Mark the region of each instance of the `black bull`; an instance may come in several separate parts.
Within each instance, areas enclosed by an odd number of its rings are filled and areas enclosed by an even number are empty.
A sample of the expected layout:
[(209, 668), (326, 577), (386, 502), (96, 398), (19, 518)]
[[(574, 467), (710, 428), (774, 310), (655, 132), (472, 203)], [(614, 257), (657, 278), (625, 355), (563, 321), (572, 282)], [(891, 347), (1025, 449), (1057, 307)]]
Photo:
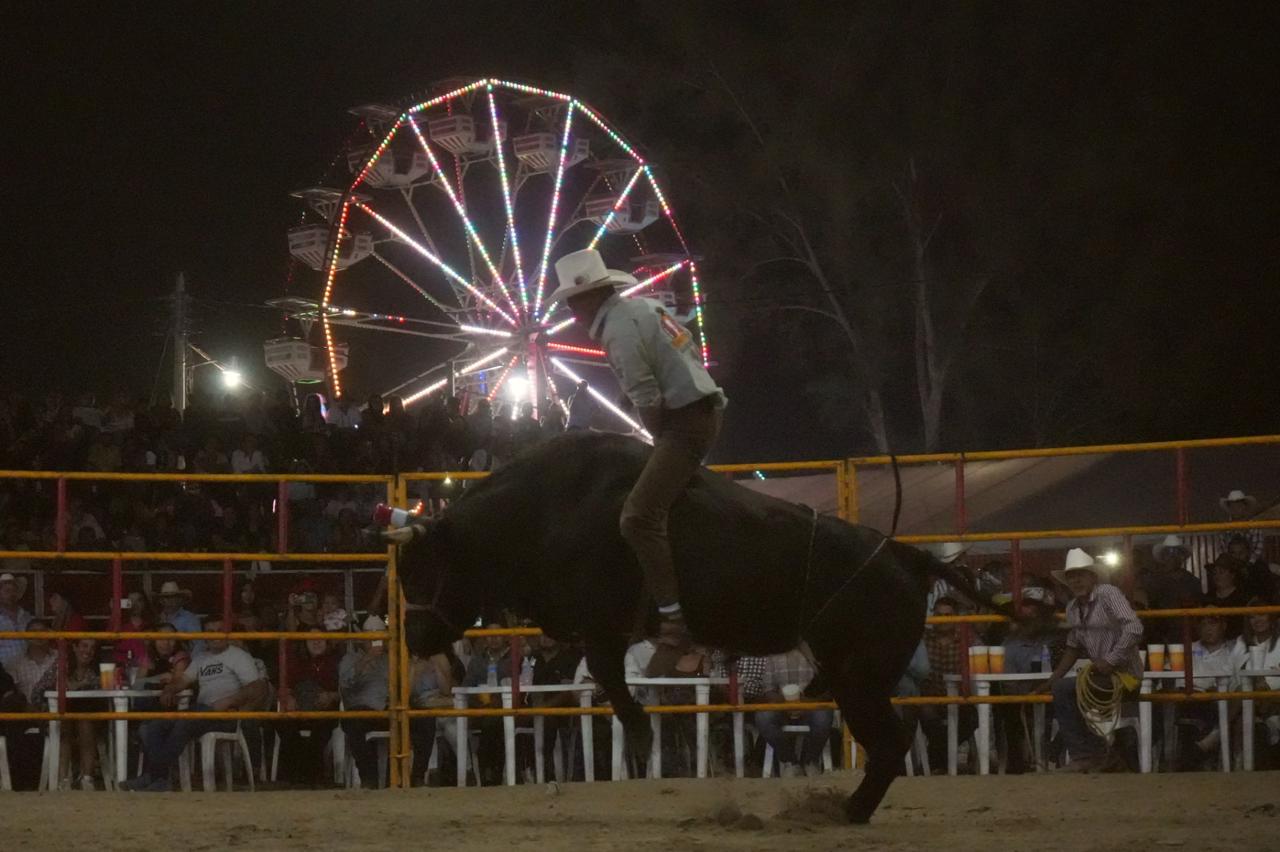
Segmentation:
[[(693, 636), (707, 645), (747, 654), (779, 654), (806, 640), (854, 738), (868, 751), (866, 776), (846, 804), (853, 822), (867, 822), (900, 769), (909, 741), (889, 700), (922, 636), (929, 576), (937, 573), (969, 592), (968, 582), (918, 549), (885, 539), (882, 534), (761, 494), (703, 470), (670, 512), (669, 531), (684, 613)], [(589, 668), (624, 724), (634, 749), (647, 741), (650, 730), (646, 716), (624, 685), (624, 655), (644, 591), (641, 570), (618, 532), (621, 506), (644, 463), (648, 449), (631, 438), (572, 432), (536, 448), (472, 487), (420, 536), (402, 548), (400, 576), (409, 607), (405, 629), (410, 648), (421, 655), (438, 652), (483, 614), (504, 606), (529, 616), (550, 636), (584, 641)]]

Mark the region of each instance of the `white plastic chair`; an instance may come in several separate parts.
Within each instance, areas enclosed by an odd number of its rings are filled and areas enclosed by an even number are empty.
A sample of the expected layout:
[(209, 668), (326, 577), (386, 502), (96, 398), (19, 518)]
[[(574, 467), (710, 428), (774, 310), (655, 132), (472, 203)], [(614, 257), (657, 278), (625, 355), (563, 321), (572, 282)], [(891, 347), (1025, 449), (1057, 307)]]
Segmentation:
[[(774, 754), (772, 746), (766, 743), (762, 772), (762, 777), (767, 778), (772, 777), (773, 772)], [(821, 758), (822, 768), (825, 773), (830, 773), (833, 769), (833, 763), (829, 738), (824, 743)], [(796, 734), (798, 739), (810, 733), (810, 727), (806, 725), (785, 725), (782, 729), (785, 734)]]
[[(385, 789), (388, 770), (389, 732), (385, 731), (372, 731), (366, 734), (366, 742), (378, 742), (378, 770), (377, 789)], [(349, 749), (346, 753), (346, 787), (351, 788), (356, 788), (360, 786), (361, 780), (357, 766)]]
[(7, 751), (7, 742), (5, 736), (0, 736), (0, 791), (12, 791), (12, 784), (9, 761)]
[(253, 760), (247, 741), (239, 723), (234, 732), (209, 732), (200, 737), (203, 790), (207, 792), (216, 792), (216, 760), (220, 757), (223, 761), (224, 780), (227, 792), (234, 790), (234, 758), (233, 747), (238, 745), (244, 764), (246, 776), (251, 793), (255, 789)]

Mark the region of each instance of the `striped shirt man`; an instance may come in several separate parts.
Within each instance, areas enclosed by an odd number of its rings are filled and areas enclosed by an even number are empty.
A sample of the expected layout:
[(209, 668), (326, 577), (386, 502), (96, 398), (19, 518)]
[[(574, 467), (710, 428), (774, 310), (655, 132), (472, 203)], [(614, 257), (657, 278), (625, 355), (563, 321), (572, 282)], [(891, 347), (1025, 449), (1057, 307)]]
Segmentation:
[(1117, 670), (1141, 679), (1142, 665), (1138, 650), (1143, 634), (1142, 624), (1119, 588), (1108, 584), (1097, 584), (1086, 598), (1073, 598), (1067, 606), (1066, 613), (1068, 628), (1067, 646), (1094, 661), (1106, 661)]

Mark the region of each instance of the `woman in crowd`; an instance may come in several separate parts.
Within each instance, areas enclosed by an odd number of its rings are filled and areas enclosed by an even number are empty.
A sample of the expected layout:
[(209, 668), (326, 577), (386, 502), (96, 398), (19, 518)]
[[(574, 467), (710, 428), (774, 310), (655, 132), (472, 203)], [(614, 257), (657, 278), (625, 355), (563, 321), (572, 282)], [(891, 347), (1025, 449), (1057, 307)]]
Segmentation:
[[(413, 657), (410, 670), (411, 690), (411, 706), (416, 708), (452, 707), (452, 691), (454, 683), (453, 667), (447, 655), (438, 654), (428, 658)], [(412, 785), (417, 786), (423, 782), (436, 739), (437, 718), (413, 718), (409, 726), (414, 757), (412, 776)], [(449, 740), (456, 748), (456, 719), (440, 719)], [(437, 761), (443, 775), (452, 776), (455, 771), (453, 762), (442, 757)], [(448, 780), (442, 779), (442, 783), (448, 784)]]
[(49, 593), (48, 598), (51, 617), (52, 631), (85, 631), (89, 629), (86, 621), (76, 610), (66, 590), (54, 590)]
[[(1211, 582), (1206, 601), (1208, 605), (1223, 607), (1237, 607), (1246, 606), (1249, 596), (1244, 587), (1244, 566), (1227, 552), (1217, 557), (1211, 567)], [(1232, 639), (1240, 635), (1244, 619), (1234, 615), (1226, 620), (1227, 636)]]
[[(174, 677), (183, 675), (191, 661), (191, 655), (187, 652), (185, 642), (177, 639), (157, 639), (150, 642), (148, 648), (148, 665), (145, 676), (154, 684), (168, 684)], [(177, 632), (172, 624), (164, 623), (155, 627), (157, 631), (170, 633)]]
[[(301, 643), (292, 643), (288, 661), (287, 682), (290, 690), (280, 698), (281, 709), (287, 712), (337, 710), (339, 705), (338, 656), (325, 639), (309, 639)], [(281, 764), (285, 780), (318, 787), (324, 783), (323, 753), (336, 725), (336, 720), (324, 719), (281, 723), (277, 728), (281, 740)], [(319, 632), (320, 628), (312, 627), (307, 632)]]
[[(79, 776), (78, 787), (84, 790), (95, 790), (94, 777), (98, 769), (97, 738), (102, 724), (87, 719), (63, 723), (61, 727), (63, 754), (78, 756)], [(101, 688), (97, 652), (97, 643), (91, 639), (81, 639), (74, 642), (67, 670), (67, 691), (82, 690), (95, 690)], [(89, 712), (105, 710), (100, 699), (83, 698), (68, 700), (67, 709), (71, 712)]]
[[(1280, 670), (1280, 622), (1275, 615), (1263, 613), (1246, 616), (1244, 629), (1232, 651), (1237, 670), (1251, 670), (1257, 668), (1257, 661), (1251, 654), (1251, 648), (1261, 647), (1262, 668), (1268, 670)], [(1255, 742), (1263, 752), (1260, 769), (1280, 769), (1280, 702), (1272, 701), (1256, 702), (1255, 718), (1260, 729), (1255, 736)], [(1280, 690), (1280, 675), (1253, 679), (1252, 689)], [(1255, 595), (1248, 602), (1248, 606), (1267, 606), (1275, 604), (1273, 599)], [(1250, 685), (1247, 679), (1242, 688), (1249, 689)]]

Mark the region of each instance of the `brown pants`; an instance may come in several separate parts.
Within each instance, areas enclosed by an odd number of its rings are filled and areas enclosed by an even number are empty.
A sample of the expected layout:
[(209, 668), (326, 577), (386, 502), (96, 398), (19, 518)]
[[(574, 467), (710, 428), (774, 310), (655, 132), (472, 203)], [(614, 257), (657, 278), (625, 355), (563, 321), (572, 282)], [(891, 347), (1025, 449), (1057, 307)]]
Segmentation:
[(620, 532), (638, 558), (647, 584), (659, 606), (668, 606), (678, 601), (677, 584), (667, 531), (668, 512), (695, 474), (718, 434), (721, 421), (721, 410), (715, 407), (713, 398), (709, 397), (679, 409), (666, 410), (650, 458), (624, 504), (620, 520)]

